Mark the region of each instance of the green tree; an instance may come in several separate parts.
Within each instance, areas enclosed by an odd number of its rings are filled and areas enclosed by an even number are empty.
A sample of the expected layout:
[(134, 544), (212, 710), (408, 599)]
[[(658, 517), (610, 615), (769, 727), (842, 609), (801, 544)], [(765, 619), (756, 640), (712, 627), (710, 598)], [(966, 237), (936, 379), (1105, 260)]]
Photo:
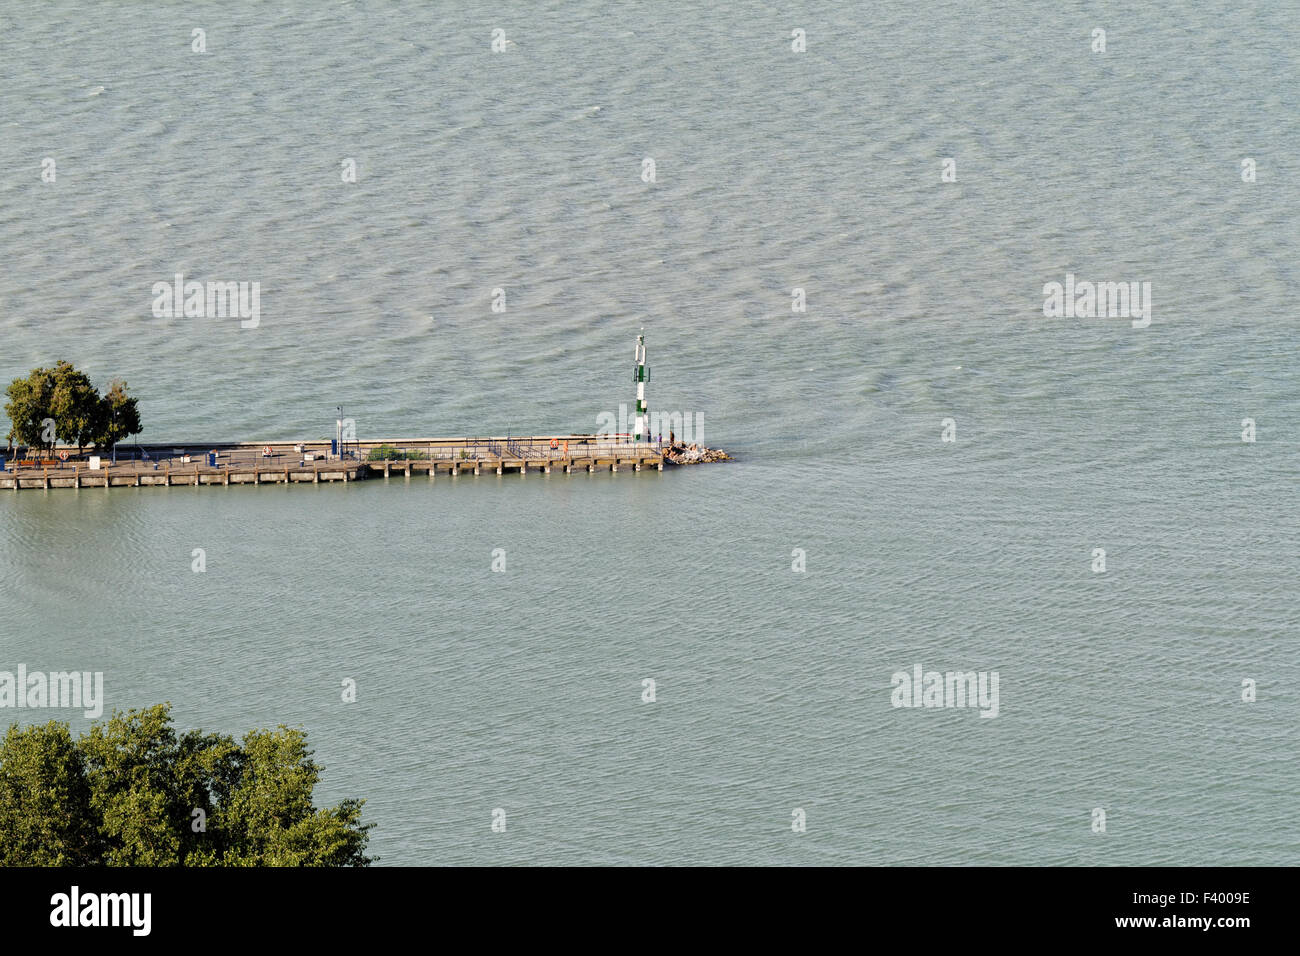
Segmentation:
[(323, 769), (312, 760), (304, 732), (284, 727), (251, 731), (239, 745), (229, 736), (191, 731), (179, 735), (173, 730), (169, 703), (137, 711), (117, 712), (73, 743), (67, 724), (52, 722), (43, 727), (11, 728), (0, 746), (0, 865), (367, 866), (373, 861), (365, 853), (372, 824), (361, 822), (362, 800), (349, 799), (332, 808), (315, 809), (311, 795)]
[(67, 361), (59, 360), (54, 371), (55, 385), (50, 405), (51, 415), (56, 423), (56, 437), (66, 444), (77, 444), (79, 456), (84, 445), (91, 441), (93, 435), (102, 430), (102, 418), (105, 408), (97, 390), (85, 373), (77, 369)]
[(102, 399), (101, 427), (91, 438), (99, 452), (109, 452), (119, 442), (131, 435), (139, 433), (142, 429), (138, 408), (138, 399), (127, 395), (127, 383), (118, 377), (110, 382), (109, 390)]
[(5, 411), (11, 422), (11, 428), (7, 436), (21, 444), (34, 447), (53, 447), (53, 434), (48, 437), (44, 433), (44, 422), (54, 417), (52, 408), (56, 383), (54, 371), (43, 368), (36, 368), (25, 378), (14, 379), (5, 392), (9, 399), (5, 406)]
[(320, 865), (325, 861), (335, 861), (334, 865), (365, 865), (365, 831), (371, 826), (359, 824), (363, 801), (348, 798), (332, 809), (315, 810), (310, 799), (322, 769), (311, 760), (303, 733), (282, 726), (275, 731), (252, 731), (243, 738), (241, 771), (224, 804), (218, 805), (216, 817), (220, 831), (240, 838), (226, 850), (221, 862), (228, 864), (285, 866)]
[(84, 758), (66, 725), (53, 721), (45, 725), (23, 728), (12, 724), (0, 746), (0, 866), (84, 866), (99, 862), (103, 851), (102, 841), (92, 820), (89, 786), (86, 779)]
[[(101, 452), (109, 451), (124, 438), (142, 431), (137, 399), (127, 394), (127, 383), (119, 378), (112, 379), (106, 394), (101, 397), (87, 376), (67, 361), (60, 360), (53, 369), (37, 368), (25, 378), (14, 379), (7, 389), (8, 401), (4, 408), (12, 424), (7, 438), (29, 446), (53, 449), (55, 439), (77, 446), (79, 455), (87, 444), (93, 443)], [(46, 429), (46, 422), (54, 422), (53, 430)]]

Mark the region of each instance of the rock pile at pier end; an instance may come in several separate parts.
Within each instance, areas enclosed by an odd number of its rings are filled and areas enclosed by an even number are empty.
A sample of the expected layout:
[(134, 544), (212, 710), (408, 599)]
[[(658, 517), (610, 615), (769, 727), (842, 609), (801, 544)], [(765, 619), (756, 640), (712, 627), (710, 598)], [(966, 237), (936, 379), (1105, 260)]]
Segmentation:
[(681, 465), (733, 460), (726, 452), (720, 449), (714, 450), (698, 444), (688, 445), (678, 442), (665, 449), (663, 456), (665, 461), (672, 464)]

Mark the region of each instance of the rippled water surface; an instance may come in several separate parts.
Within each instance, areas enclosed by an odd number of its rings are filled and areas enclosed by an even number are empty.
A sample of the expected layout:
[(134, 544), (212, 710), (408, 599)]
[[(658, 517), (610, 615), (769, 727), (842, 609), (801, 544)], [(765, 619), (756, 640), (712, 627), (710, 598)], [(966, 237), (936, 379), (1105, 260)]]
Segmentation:
[[(304, 487), (0, 492), (0, 668), (103, 670), (110, 707), (172, 701), (179, 724), (233, 732), (280, 723), (305, 726), (327, 771), (317, 797), (364, 796), (383, 863), (1281, 864), (1297, 856), (1296, 748), (1299, 402), (1295, 383), (1297, 61), (1290, 8), (1180, 3), (1140, 12), (1112, 4), (597, 4), (157, 4), (29, 16), (15, 3), (0, 8), (0, 380), (67, 357), (100, 382), (121, 374), (140, 397), (146, 440), (326, 438), (340, 403), (365, 436), (587, 431), (631, 401), (634, 336), (644, 327), (651, 360), (650, 407), (703, 415), (705, 438), (740, 461), (660, 474), (487, 476)], [(890, 707), (892, 673), (924, 668), (1000, 672), (1000, 715)], [(1152, 320), (1043, 318), (1043, 285), (1070, 272), (1085, 280), (1152, 282)], [(261, 322), (152, 316), (152, 284), (174, 277), (261, 283)], [(358, 703), (340, 702), (343, 677), (358, 681)], [(940, 183), (942, 158), (956, 158), (957, 182)], [(507, 809), (507, 834), (489, 830), (494, 807)], [(1107, 834), (1090, 832), (1094, 807), (1106, 808)], [(207, 54), (191, 53), (192, 29), (206, 30)], [(807, 833), (790, 832), (794, 807), (807, 811)], [(808, 52), (791, 52), (793, 28), (807, 30)], [(1105, 54), (1089, 50), (1096, 26), (1108, 30)], [(1242, 679), (1258, 681), (1258, 701), (1241, 702)]]

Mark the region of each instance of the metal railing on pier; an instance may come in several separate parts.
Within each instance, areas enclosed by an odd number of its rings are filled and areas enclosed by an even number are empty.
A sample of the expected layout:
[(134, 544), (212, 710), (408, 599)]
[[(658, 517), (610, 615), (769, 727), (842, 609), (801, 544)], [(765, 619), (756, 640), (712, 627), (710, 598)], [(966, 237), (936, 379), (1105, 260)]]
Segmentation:
[[(536, 439), (472, 442), (455, 446), (388, 446), (391, 450), (390, 460), (472, 461), (477, 460), (536, 460), (620, 456), (647, 456), (661, 454), (665, 445), (659, 442), (632, 442), (615, 438), (594, 438), (565, 442), (558, 439), (553, 447), (548, 439)], [(363, 442), (360, 460), (379, 461), (384, 459), (370, 457), (371, 450), (380, 446), (366, 447)]]

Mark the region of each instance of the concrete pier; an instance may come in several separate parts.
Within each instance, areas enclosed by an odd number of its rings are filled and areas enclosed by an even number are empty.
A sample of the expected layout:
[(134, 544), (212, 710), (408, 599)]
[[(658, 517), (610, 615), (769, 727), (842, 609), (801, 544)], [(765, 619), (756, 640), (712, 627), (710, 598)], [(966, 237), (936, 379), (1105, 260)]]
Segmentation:
[(53, 465), (43, 461), (37, 467), (20, 461), (6, 462), (6, 470), (0, 473), (0, 490), (75, 489), (160, 486), (253, 486), (351, 482), (400, 476), (407, 480), (424, 475), (432, 482), (438, 475), (457, 476), (470, 471), (477, 477), (484, 469), (501, 476), (514, 471), (523, 477), (531, 470), (549, 476), (554, 468), (564, 473), (631, 470), (664, 469), (664, 457), (658, 445), (604, 442), (579, 436), (567, 436), (562, 443), (554, 439), (505, 441), (460, 439), (389, 441), (383, 443), (411, 457), (367, 460), (370, 448), (382, 444), (368, 441), (347, 457), (307, 453), (302, 442), (277, 451), (275, 445), (254, 445), (256, 454), (239, 454), (246, 446), (228, 446), (228, 452), (219, 453), (215, 468), (197, 444), (188, 451), (189, 461), (173, 464), (186, 451), (179, 446), (166, 446), (175, 454), (165, 461), (120, 460), (114, 465), (105, 460), (94, 470), (83, 460), (72, 460)]
[(213, 443), (165, 443), (118, 445), (116, 465), (103, 456), (99, 468), (91, 468), (89, 453), (76, 458), (70, 448), (55, 449), (57, 458), (7, 460), (0, 476), (0, 489), (9, 490), (114, 487), (242, 485), (258, 486), (361, 481), (376, 477), (409, 479), (425, 474), (431, 483), (440, 474), (455, 477), (463, 473), (504, 475), (512, 471), (526, 477), (530, 470), (549, 476), (554, 468), (564, 473), (633, 470), (664, 470), (665, 464), (677, 466), (660, 442), (631, 442), (629, 435), (567, 435), (529, 437), (378, 439), (347, 443), (342, 453), (328, 441)]

